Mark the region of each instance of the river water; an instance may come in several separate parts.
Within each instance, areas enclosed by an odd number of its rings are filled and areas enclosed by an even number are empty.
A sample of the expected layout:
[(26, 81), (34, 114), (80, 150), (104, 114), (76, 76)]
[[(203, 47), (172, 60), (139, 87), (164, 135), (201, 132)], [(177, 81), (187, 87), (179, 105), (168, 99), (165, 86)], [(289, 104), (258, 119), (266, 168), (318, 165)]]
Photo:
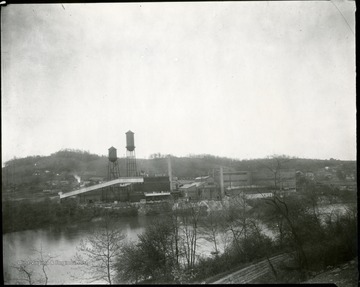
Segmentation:
[[(6, 283), (14, 284), (16, 279), (20, 278), (18, 272), (11, 266), (24, 260), (33, 263), (32, 267), (37, 275), (42, 275), (36, 260), (40, 255), (35, 251), (42, 249), (45, 256), (58, 256), (50, 261), (48, 272), (49, 284), (56, 284), (87, 283), (81, 278), (77, 278), (81, 265), (77, 265), (72, 261), (77, 251), (77, 247), (81, 239), (86, 237), (101, 227), (102, 221), (96, 221), (64, 226), (56, 228), (50, 228), (15, 232), (3, 235), (3, 254), (4, 278)], [(137, 235), (144, 231), (145, 227), (153, 218), (149, 217), (128, 217), (117, 220), (116, 224), (127, 236), (127, 240), (137, 240)]]
[[(48, 284), (66, 284), (89, 283), (83, 277), (81, 272), (82, 266), (75, 263), (74, 258), (81, 239), (85, 238), (101, 227), (102, 223), (100, 219), (100, 221), (81, 223), (54, 228), (50, 228), (15, 232), (3, 235), (3, 257), (4, 279), (6, 284), (16, 284), (20, 276), (17, 270), (12, 267), (23, 261), (32, 263), (31, 268), (34, 272), (34, 279), (43, 279), (42, 270), (37, 262), (39, 254), (36, 250), (42, 250), (45, 257), (56, 257), (51, 260), (48, 266), (47, 273), (49, 279)], [(137, 217), (128, 217), (117, 220), (116, 225), (127, 235), (125, 240), (137, 241), (137, 235), (143, 232), (145, 228), (152, 220), (156, 220), (157, 216), (149, 216), (145, 217), (139, 216)], [(198, 243), (198, 254), (202, 256), (211, 256), (211, 251), (213, 251), (213, 244), (203, 238), (199, 238)], [(222, 239), (219, 238), (218, 248), (221, 252), (224, 248), (227, 242), (222, 243)], [(94, 283), (105, 283), (100, 281)]]

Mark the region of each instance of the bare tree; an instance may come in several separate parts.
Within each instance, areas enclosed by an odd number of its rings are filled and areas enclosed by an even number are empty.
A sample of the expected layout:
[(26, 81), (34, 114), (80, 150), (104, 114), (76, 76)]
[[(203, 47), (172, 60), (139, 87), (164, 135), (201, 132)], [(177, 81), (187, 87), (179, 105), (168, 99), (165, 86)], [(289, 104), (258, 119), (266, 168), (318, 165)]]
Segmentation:
[(242, 251), (240, 242), (240, 235), (241, 235), (237, 228), (237, 225), (235, 224), (236, 218), (231, 206), (225, 205), (222, 201), (223, 211), (221, 215), (223, 219), (224, 225), (223, 224), (224, 233), (226, 234), (231, 233), (232, 240), (231, 240), (234, 244), (239, 254)]
[(249, 205), (248, 207), (246, 195), (242, 192), (241, 194), (233, 198), (232, 202), (228, 208), (224, 207), (224, 226), (225, 232), (229, 232), (232, 234), (233, 242), (234, 246), (239, 254), (243, 254), (245, 258), (245, 261), (247, 261), (247, 250), (243, 247), (242, 241), (246, 241), (248, 236), (250, 224)]
[(264, 253), (267, 261), (274, 276), (276, 280), (278, 279), (278, 275), (273, 264), (272, 263), (269, 257), (270, 254), (265, 243), (265, 242), (261, 242), (262, 241), (263, 241), (262, 230), (256, 220), (251, 220), (251, 223), (253, 227), (254, 232), (257, 236), (259, 239), (259, 240), (264, 248)]
[[(280, 199), (281, 195), (277, 191), (282, 189), (282, 183), (283, 179), (281, 177), (281, 170), (283, 167), (283, 165), (291, 160), (291, 158), (285, 155), (273, 155), (268, 157), (269, 163), (262, 166), (269, 170), (273, 173), (274, 188), (273, 193), (273, 200), (264, 200), (268, 203), (275, 206), (276, 199)], [(275, 224), (278, 229), (279, 235), (280, 246), (282, 247), (284, 242), (285, 232), (284, 219), (285, 221), (284, 213), (281, 208), (276, 208), (274, 213), (271, 216), (272, 220)], [(284, 203), (282, 206), (284, 207)]]
[(306, 276), (305, 272), (308, 268), (308, 264), (306, 255), (303, 247), (303, 243), (301, 238), (295, 225), (295, 223), (290, 213), (288, 205), (285, 200), (283, 200), (278, 196), (274, 194), (275, 195), (271, 198), (267, 198), (266, 201), (270, 204), (281, 214), (288, 226), (294, 243), (297, 257), (301, 271), (302, 272), (304, 276)]
[(210, 210), (207, 217), (205, 219), (203, 223), (204, 229), (204, 235), (203, 237), (207, 240), (214, 243), (214, 250), (215, 254), (218, 254), (219, 252), (218, 248), (217, 237), (221, 231), (221, 226), (220, 217), (212, 210)]
[(39, 261), (44, 278), (44, 285), (47, 285), (48, 281), (48, 277), (46, 269), (48, 269), (48, 265), (49, 263), (54, 257), (48, 255), (44, 256), (42, 248), (42, 246), (41, 245), (40, 250), (35, 250), (38, 254), (39, 259), (40, 259)]
[(175, 258), (175, 261), (176, 267), (179, 267), (179, 261), (181, 253), (180, 246), (180, 216), (179, 212), (176, 208), (170, 216), (170, 219), (172, 231), (172, 245), (171, 243), (172, 248), (173, 258)]
[(283, 155), (272, 155), (267, 158), (271, 159), (270, 163), (262, 166), (269, 170), (273, 173), (274, 179), (274, 193), (276, 194), (277, 190), (282, 189), (282, 187), (281, 170), (284, 164), (290, 161), (291, 159), (290, 157)]
[(19, 283), (32, 285), (37, 282), (34, 282), (34, 271), (29, 265), (31, 264), (27, 264), (24, 262), (19, 263), (19, 264), (11, 266), (13, 268), (17, 270), (18, 272), (18, 277), (15, 279), (16, 283)]
[(122, 240), (126, 237), (121, 231), (117, 229), (111, 221), (107, 214), (104, 218), (103, 226), (100, 230), (96, 231), (85, 239), (82, 239), (77, 249), (81, 253), (76, 255), (76, 259), (81, 261), (86, 262), (85, 269), (87, 279), (92, 282), (100, 280), (104, 280), (111, 285), (116, 272), (116, 260), (120, 253), (122, 245)]
[(182, 219), (182, 224), (181, 228), (182, 232), (182, 239), (183, 253), (185, 257), (187, 266), (188, 269), (192, 269), (195, 265), (196, 259), (196, 250), (197, 246), (198, 232), (200, 213), (200, 207), (195, 203), (188, 203), (187, 206), (188, 214), (183, 214)]
[[(42, 245), (40, 245), (40, 249), (32, 249), (38, 255), (21, 261), (17, 264), (10, 266), (18, 271), (18, 277), (14, 280), (18, 283), (33, 285), (48, 285), (48, 269), (50, 264), (53, 259), (58, 256), (53, 256), (49, 254), (45, 254), (43, 250)], [(41, 270), (40, 271), (36, 270), (36, 266), (39, 266)]]

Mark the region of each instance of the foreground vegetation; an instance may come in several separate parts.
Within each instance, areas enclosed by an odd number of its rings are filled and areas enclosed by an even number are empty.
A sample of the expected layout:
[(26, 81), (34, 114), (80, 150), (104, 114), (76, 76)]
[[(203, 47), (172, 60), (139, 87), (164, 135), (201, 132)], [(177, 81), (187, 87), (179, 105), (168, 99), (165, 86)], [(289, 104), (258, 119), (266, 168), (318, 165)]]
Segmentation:
[[(357, 256), (357, 212), (355, 204), (348, 204), (344, 213), (333, 212), (325, 214), (319, 211), (321, 202), (326, 198), (323, 187), (309, 186), (307, 191), (295, 194), (275, 194), (272, 198), (252, 200), (248, 200), (244, 197), (233, 199), (230, 204), (220, 211), (210, 212), (207, 216), (203, 216), (199, 206), (188, 202), (188, 211), (174, 211), (172, 215), (148, 226), (145, 232), (138, 237), (138, 242), (132, 242), (123, 246), (117, 265), (118, 272), (117, 282), (146, 283), (185, 283), (209, 281), (208, 278), (220, 273), (225, 273), (263, 259), (268, 259), (272, 271), (271, 277), (274, 282), (290, 283), (301, 282), (310, 278), (312, 274), (348, 261)], [(210, 258), (201, 257), (198, 253), (198, 241), (204, 236), (214, 244), (214, 255)], [(272, 266), (269, 258), (274, 255), (284, 253), (289, 254), (289, 260), (284, 261), (280, 266)], [(218, 254), (219, 236), (227, 234), (228, 244), (222, 253)], [(267, 236), (264, 227), (271, 229), (276, 234), (274, 238)], [(356, 203), (356, 194), (353, 192), (353, 202)]]

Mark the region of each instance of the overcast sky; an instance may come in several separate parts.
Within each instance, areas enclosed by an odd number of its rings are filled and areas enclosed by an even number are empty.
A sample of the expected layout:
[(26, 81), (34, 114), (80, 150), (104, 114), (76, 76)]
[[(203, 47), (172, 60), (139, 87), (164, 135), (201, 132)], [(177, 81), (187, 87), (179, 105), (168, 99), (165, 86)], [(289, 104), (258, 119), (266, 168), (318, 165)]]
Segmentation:
[(208, 2), (84, 4), (12, 5), (1, 8), (2, 118), (2, 163), (15, 157), (50, 154), (64, 148), (75, 148), (98, 154), (107, 154), (108, 147), (115, 146), (120, 157), (125, 155), (125, 133), (129, 130), (135, 132), (136, 157), (146, 157), (155, 152), (180, 156), (205, 153), (242, 159), (259, 158), (274, 154), (284, 154), (297, 157), (327, 159), (331, 158), (356, 160), (355, 28), (355, 3), (351, 1), (262, 2)]

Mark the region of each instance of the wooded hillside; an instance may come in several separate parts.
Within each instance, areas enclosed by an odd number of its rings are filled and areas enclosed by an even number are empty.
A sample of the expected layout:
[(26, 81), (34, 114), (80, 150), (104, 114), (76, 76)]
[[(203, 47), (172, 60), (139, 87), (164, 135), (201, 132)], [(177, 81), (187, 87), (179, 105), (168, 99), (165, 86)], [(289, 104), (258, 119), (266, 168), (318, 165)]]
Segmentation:
[[(65, 149), (52, 154), (49, 156), (31, 156), (24, 158), (18, 158), (8, 161), (2, 169), (2, 186), (28, 184), (38, 184), (45, 181), (58, 180), (75, 180), (74, 175), (80, 176), (83, 181), (92, 177), (102, 177), (106, 180), (107, 172), (108, 160), (106, 156), (101, 156), (84, 151), (78, 150)], [(191, 155), (187, 157), (178, 157), (172, 156), (171, 161), (173, 176), (180, 178), (192, 178), (204, 175), (210, 175), (219, 170), (219, 166), (223, 166), (226, 170), (253, 171), (273, 164), (273, 159), (269, 158), (261, 159), (240, 160), (209, 155)], [(344, 175), (349, 174), (356, 174), (356, 161), (342, 161), (333, 159), (327, 160), (307, 159), (293, 158), (282, 156), (289, 159), (282, 163), (282, 168), (289, 168), (304, 172), (315, 171), (326, 167), (332, 169), (340, 170)], [(137, 159), (137, 165), (138, 171), (148, 175), (168, 175), (168, 164), (166, 155), (156, 154), (152, 154), (149, 159)], [(119, 158), (120, 175), (125, 175), (126, 171), (126, 158)]]

